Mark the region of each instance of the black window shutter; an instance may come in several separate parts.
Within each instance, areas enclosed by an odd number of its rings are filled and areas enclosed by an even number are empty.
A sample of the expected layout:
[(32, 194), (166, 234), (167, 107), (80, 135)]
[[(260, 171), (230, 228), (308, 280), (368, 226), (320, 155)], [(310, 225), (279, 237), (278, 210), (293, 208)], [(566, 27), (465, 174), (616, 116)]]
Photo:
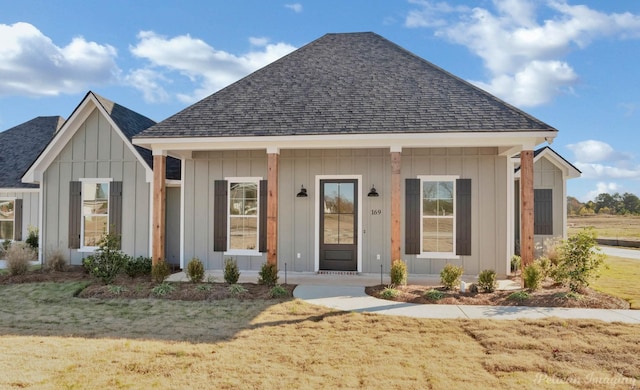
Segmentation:
[(227, 215), (228, 211), (227, 202), (227, 180), (216, 180), (214, 183), (214, 251), (227, 251)]
[(456, 225), (456, 255), (471, 255), (471, 179), (456, 179), (456, 207), (455, 211)]
[(69, 225), (68, 238), (69, 242), (68, 244), (69, 248), (74, 249), (80, 248), (81, 212), (81, 195), (82, 183), (78, 181), (70, 181), (69, 204)]
[(267, 207), (268, 185), (268, 180), (261, 180), (259, 184), (259, 235), (259, 252), (267, 252)]
[(534, 234), (547, 235), (553, 235), (553, 214), (552, 189), (534, 189)]
[(405, 254), (420, 254), (421, 241), (420, 234), (421, 215), (420, 208), (421, 196), (420, 179), (405, 179)]
[(22, 241), (22, 236), (23, 204), (23, 199), (15, 199), (14, 202), (14, 240), (18, 241)]
[[(121, 238), (122, 230), (122, 182), (119, 181), (115, 182), (111, 182), (110, 185), (109, 210), (109, 228), (110, 233), (114, 234)], [(121, 249), (121, 240), (119, 240), (120, 247), (117, 249)]]

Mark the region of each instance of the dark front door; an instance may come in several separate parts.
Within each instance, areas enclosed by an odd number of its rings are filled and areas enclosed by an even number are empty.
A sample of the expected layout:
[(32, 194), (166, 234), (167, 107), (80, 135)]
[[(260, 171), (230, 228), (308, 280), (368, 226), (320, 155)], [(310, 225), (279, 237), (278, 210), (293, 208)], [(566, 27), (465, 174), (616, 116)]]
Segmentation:
[(320, 180), (320, 187), (320, 262), (318, 267), (322, 270), (357, 271), (357, 213), (358, 207), (357, 180), (339, 180)]

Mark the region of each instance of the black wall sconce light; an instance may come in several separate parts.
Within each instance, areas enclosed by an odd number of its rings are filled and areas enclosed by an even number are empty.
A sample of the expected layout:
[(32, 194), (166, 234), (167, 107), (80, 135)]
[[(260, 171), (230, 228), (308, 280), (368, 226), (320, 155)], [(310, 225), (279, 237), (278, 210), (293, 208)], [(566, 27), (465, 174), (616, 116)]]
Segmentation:
[(367, 196), (370, 197), (379, 197), (379, 195), (375, 187), (375, 185), (372, 185), (371, 189), (368, 194)]
[(307, 190), (302, 184), (301, 186), (301, 190), (297, 193), (296, 197), (308, 197)]

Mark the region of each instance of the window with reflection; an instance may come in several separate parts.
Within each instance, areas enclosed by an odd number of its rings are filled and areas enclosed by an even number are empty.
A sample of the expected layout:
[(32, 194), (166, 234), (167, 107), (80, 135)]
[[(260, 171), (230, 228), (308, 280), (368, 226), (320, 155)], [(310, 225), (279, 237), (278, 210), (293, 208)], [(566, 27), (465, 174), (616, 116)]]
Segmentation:
[(228, 246), (229, 250), (245, 250), (258, 251), (258, 208), (259, 182), (251, 182), (229, 181), (229, 222), (228, 227), (229, 231), (228, 238), (229, 241)]
[(422, 182), (422, 253), (454, 253), (454, 218), (455, 212), (454, 207), (455, 201), (454, 197), (455, 191), (455, 179), (451, 179), (434, 177), (423, 177)]
[(355, 244), (355, 183), (324, 183), (323, 193), (324, 191), (324, 244)]
[(15, 207), (15, 200), (0, 200), (0, 240), (14, 240), (14, 229)]
[(81, 241), (83, 247), (97, 247), (103, 236), (109, 232), (109, 228), (108, 224), (109, 218), (109, 182), (83, 182), (82, 187), (82, 234)]

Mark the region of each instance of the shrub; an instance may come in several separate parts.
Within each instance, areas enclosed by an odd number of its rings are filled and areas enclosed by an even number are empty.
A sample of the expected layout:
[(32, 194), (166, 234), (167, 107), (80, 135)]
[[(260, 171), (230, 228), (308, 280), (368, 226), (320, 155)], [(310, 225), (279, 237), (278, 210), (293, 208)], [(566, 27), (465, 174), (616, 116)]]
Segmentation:
[(515, 272), (521, 269), (521, 256), (517, 255), (513, 255), (511, 258), (510, 265), (511, 263), (511, 272)]
[(151, 275), (152, 269), (152, 259), (149, 257), (139, 256), (135, 258), (129, 258), (124, 268), (125, 273), (130, 277), (133, 278), (140, 276), (144, 276)]
[(118, 295), (119, 295), (126, 291), (127, 291), (126, 287), (117, 285), (110, 285), (108, 286), (108, 290), (111, 294)]
[(530, 294), (528, 292), (524, 291), (517, 291), (515, 292), (510, 294), (507, 298), (508, 300), (523, 301), (529, 298), (530, 296)]
[(424, 295), (427, 299), (435, 301), (442, 299), (444, 297), (444, 293), (438, 290), (432, 289), (424, 293)]
[(496, 274), (494, 270), (483, 270), (479, 275), (477, 284), (478, 288), (485, 292), (494, 292), (497, 285)]
[(5, 252), (6, 265), (10, 275), (23, 275), (29, 270), (30, 262), (35, 259), (37, 255), (31, 247), (22, 242), (14, 242)]
[(407, 283), (407, 268), (406, 263), (402, 260), (398, 259), (393, 261), (390, 272), (391, 285), (395, 286), (406, 285)]
[(543, 271), (540, 266), (540, 265), (535, 262), (528, 265), (523, 269), (522, 276), (524, 281), (525, 287), (532, 291), (537, 290), (540, 286), (543, 279)]
[(592, 228), (587, 228), (572, 236), (563, 243), (559, 248), (559, 256), (558, 271), (556, 277), (566, 284), (568, 284), (571, 291), (579, 291), (589, 285), (592, 280), (599, 277), (599, 269), (604, 262), (605, 256), (597, 246), (595, 233)]
[(128, 256), (125, 255), (118, 249), (120, 240), (118, 236), (112, 233), (104, 234), (99, 242), (99, 246), (95, 253), (83, 259), (83, 265), (91, 275), (106, 284), (111, 284), (118, 274), (124, 267), (128, 260)]
[[(162, 282), (154, 287), (152, 290), (152, 293), (157, 296), (164, 296), (174, 291), (175, 291), (175, 287), (172, 285), (166, 282)], [(164, 263), (167, 264), (166, 262), (161, 262), (163, 263), (158, 263), (160, 264)]]
[(231, 285), (235, 284), (239, 281), (240, 273), (237, 264), (235, 260), (231, 258), (226, 258), (224, 266), (224, 278), (225, 282)]
[(59, 249), (55, 249), (49, 254), (45, 262), (45, 268), (50, 271), (55, 271), (62, 272), (66, 271), (68, 267), (68, 263), (64, 257), (63, 251)]
[(189, 263), (186, 271), (187, 275), (192, 282), (197, 283), (202, 282), (204, 279), (205, 272), (203, 263), (197, 258), (193, 258)]
[(399, 291), (393, 287), (391, 286), (386, 286), (380, 294), (381, 297), (385, 299), (392, 299), (396, 297), (399, 293)]
[(284, 297), (289, 295), (289, 293), (287, 289), (280, 285), (276, 285), (271, 288), (270, 292), (270, 296), (273, 298), (277, 298)]
[(168, 276), (169, 276), (171, 272), (169, 264), (164, 260), (152, 265), (152, 269), (151, 273), (153, 281), (157, 283), (163, 283)]
[(275, 264), (268, 263), (264, 263), (261, 268), (259, 272), (258, 284), (263, 284), (272, 287), (276, 285), (278, 280), (278, 270)]
[(199, 291), (204, 291), (202, 292), (210, 291), (212, 288), (210, 284), (200, 284), (196, 286), (196, 290)]
[(551, 261), (548, 257), (544, 256), (543, 256), (533, 261), (539, 265), (542, 272), (542, 278), (544, 279), (550, 275), (551, 275), (554, 267)]
[(32, 249), (37, 250), (39, 245), (39, 239), (38, 234), (39, 232), (37, 227), (29, 226), (28, 229), (28, 236), (26, 240), (25, 241)]
[(456, 266), (452, 264), (446, 264), (442, 271), (440, 273), (441, 282), (445, 289), (450, 290), (456, 286), (460, 284), (460, 279), (463, 273), (463, 268)]
[(232, 296), (236, 297), (246, 293), (248, 290), (243, 286), (239, 284), (231, 284), (228, 289)]

